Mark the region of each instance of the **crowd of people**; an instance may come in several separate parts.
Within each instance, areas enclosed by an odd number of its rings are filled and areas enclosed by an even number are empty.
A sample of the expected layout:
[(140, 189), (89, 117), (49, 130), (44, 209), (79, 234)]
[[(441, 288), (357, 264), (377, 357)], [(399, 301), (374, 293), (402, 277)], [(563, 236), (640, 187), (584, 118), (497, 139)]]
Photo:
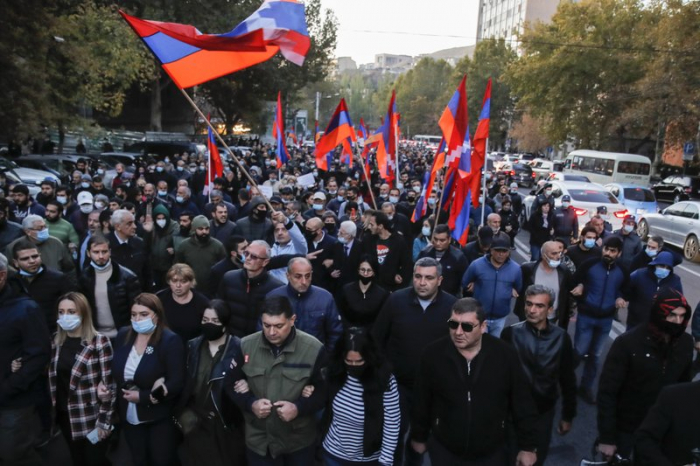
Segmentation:
[[(98, 160), (82, 159), (66, 185), (43, 181), (40, 193), (31, 197), (27, 185), (0, 183), (0, 350), (0, 465), (39, 465), (42, 445), (62, 437), (75, 465), (110, 465), (117, 450), (126, 451), (133, 465), (372, 465), (420, 465), (427, 454), (432, 465), (544, 465), (554, 431), (563, 436), (572, 430), (579, 400), (598, 406), (599, 452), (607, 458), (624, 457), (649, 465), (692, 463), (691, 449), (700, 445), (697, 423), (683, 407), (700, 389), (692, 380), (694, 350), (700, 350), (700, 320), (695, 312), (691, 335), (685, 332), (693, 314), (675, 270), (683, 259), (655, 235), (644, 241), (635, 233), (635, 216), (625, 217), (621, 230), (611, 231), (603, 209), (584, 227), (566, 197), (558, 207), (546, 189), (535, 200), (527, 220), (517, 185), (502, 177), (488, 177), (480, 206), (472, 210), (468, 243), (455, 243), (438, 189), (425, 193), (422, 179), (433, 155), (421, 146), (402, 147), (396, 179), (387, 184), (373, 170), (367, 181), (362, 166), (333, 163), (327, 171), (318, 171), (310, 154), (296, 150), (291, 161), (279, 168), (272, 147), (256, 144), (208, 185), (206, 159), (200, 154), (178, 154), (132, 167), (118, 165), (111, 180)], [(524, 228), (530, 232), (530, 260), (519, 265), (512, 257), (516, 235)], [(615, 340), (604, 362), (602, 356), (611, 325), (625, 308), (627, 332)], [(413, 215), (422, 196), (428, 208)]]

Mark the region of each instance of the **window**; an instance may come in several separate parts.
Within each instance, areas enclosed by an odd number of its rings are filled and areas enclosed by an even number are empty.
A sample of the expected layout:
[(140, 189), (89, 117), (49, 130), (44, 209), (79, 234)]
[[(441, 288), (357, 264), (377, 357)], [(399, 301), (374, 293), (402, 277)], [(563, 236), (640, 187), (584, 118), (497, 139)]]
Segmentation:
[(606, 191), (602, 191), (587, 189), (572, 189), (568, 192), (574, 201), (602, 204), (617, 204), (619, 203), (612, 194)]
[[(624, 188), (624, 195), (625, 199), (633, 201), (642, 202), (655, 202), (655, 198), (653, 193), (650, 190), (642, 188)], [(613, 194), (617, 195), (613, 190)]]
[(683, 216), (683, 211), (685, 207), (688, 204), (684, 203), (680, 203), (670, 206), (662, 212), (666, 215), (681, 217)]
[(650, 164), (641, 163), (637, 162), (627, 162), (620, 161), (618, 164), (618, 173), (630, 174), (643, 175), (649, 175), (650, 168)]
[(700, 215), (699, 214), (698, 208), (696, 205), (688, 203), (686, 206), (685, 210), (683, 212), (683, 217), (690, 219), (695, 219), (695, 220), (699, 219)]

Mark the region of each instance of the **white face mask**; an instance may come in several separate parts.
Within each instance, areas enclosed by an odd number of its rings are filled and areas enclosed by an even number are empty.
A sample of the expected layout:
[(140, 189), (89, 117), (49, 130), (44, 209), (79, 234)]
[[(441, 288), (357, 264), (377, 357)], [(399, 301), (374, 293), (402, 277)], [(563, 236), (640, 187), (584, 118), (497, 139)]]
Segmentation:
[(634, 226), (632, 225), (624, 225), (624, 227), (623, 227), (625, 232), (630, 233), (634, 230)]
[(567, 208), (571, 205), (570, 204), (569, 202), (562, 202), (562, 207)]
[(430, 228), (428, 227), (422, 227), (421, 232), (424, 237), (429, 237), (430, 235)]
[(94, 208), (92, 204), (84, 204), (79, 206), (82, 213), (88, 214), (92, 212)]
[(165, 219), (158, 219), (157, 221), (156, 219), (156, 223), (160, 228), (164, 228), (167, 222)]
[(65, 331), (71, 331), (77, 329), (81, 324), (81, 320), (80, 316), (71, 314), (64, 314), (58, 317), (57, 324)]
[(413, 191), (419, 194), (420, 194), (421, 190), (421, 187), (419, 186), (413, 186)]

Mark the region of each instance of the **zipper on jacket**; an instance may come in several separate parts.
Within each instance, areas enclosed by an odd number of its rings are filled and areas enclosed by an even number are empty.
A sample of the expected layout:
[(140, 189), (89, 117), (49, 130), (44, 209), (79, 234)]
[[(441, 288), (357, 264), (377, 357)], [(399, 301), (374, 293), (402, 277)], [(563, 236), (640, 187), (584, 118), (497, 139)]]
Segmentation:
[(604, 298), (605, 298), (605, 293), (607, 289), (607, 285), (610, 272), (610, 271), (609, 267), (606, 272), (606, 275), (599, 303), (598, 308), (599, 311), (601, 311)]

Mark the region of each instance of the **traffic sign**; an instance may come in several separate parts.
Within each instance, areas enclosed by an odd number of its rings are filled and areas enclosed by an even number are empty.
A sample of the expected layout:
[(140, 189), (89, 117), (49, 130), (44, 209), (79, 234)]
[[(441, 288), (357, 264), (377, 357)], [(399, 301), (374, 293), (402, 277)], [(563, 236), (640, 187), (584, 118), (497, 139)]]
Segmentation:
[(692, 161), (694, 156), (696, 152), (696, 147), (694, 142), (690, 141), (684, 143), (683, 148), (683, 161)]

